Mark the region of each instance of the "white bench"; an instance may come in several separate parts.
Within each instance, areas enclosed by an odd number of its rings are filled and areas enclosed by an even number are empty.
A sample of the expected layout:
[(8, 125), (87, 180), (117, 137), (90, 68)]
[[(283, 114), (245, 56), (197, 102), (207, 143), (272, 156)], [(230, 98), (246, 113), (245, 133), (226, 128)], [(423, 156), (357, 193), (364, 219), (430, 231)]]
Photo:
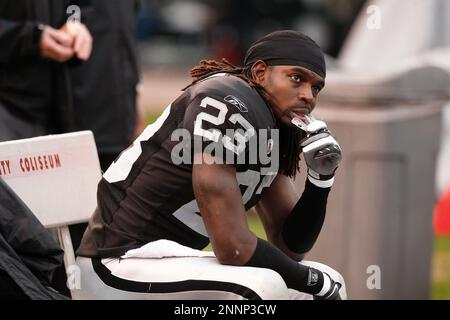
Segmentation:
[(96, 206), (97, 185), (102, 176), (96, 147), (92, 131), (81, 131), (72, 133), (46, 136), (0, 143), (0, 175), (27, 205), (46, 228), (56, 228), (59, 242), (64, 250), (64, 261), (68, 279), (67, 283), (73, 298), (75, 289), (79, 288), (79, 270), (75, 262), (75, 257), (68, 226), (72, 224), (88, 221)]

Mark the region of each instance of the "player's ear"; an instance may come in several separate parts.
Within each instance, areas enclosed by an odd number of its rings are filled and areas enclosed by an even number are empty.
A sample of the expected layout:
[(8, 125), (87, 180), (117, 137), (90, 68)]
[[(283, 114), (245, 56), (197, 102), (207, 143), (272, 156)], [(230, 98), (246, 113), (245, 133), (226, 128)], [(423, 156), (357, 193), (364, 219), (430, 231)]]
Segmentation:
[(267, 72), (269, 67), (264, 61), (260, 60), (257, 60), (253, 65), (251, 69), (252, 73), (252, 77), (257, 83), (262, 84), (263, 84), (266, 78)]

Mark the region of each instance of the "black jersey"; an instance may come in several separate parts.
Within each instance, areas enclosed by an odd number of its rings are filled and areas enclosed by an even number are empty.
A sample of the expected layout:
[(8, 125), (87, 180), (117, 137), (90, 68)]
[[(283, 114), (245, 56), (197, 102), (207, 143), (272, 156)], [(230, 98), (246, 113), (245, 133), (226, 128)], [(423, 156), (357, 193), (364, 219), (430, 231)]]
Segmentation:
[[(270, 185), (278, 170), (272, 161), (261, 161), (260, 157), (253, 157), (261, 151), (260, 144), (264, 142), (259, 133), (264, 131), (269, 145), (273, 142), (271, 138), (272, 132), (276, 132), (276, 122), (270, 109), (258, 92), (242, 79), (228, 74), (217, 74), (190, 87), (176, 100), (172, 103), (154, 123), (148, 126), (130, 147), (122, 152), (119, 157), (104, 174), (98, 186), (98, 206), (90, 222), (77, 254), (90, 257), (105, 257), (120, 256), (128, 250), (159, 239), (168, 239), (193, 248), (201, 249), (208, 245), (209, 239), (195, 197), (192, 184), (192, 161), (194, 152), (205, 152), (213, 150), (212, 154), (235, 166), (237, 178), (242, 194), (242, 201), (247, 211), (258, 202), (265, 188)], [(249, 150), (256, 145), (257, 149)], [(272, 152), (269, 146), (267, 153)], [(200, 146), (195, 142), (200, 141)]]

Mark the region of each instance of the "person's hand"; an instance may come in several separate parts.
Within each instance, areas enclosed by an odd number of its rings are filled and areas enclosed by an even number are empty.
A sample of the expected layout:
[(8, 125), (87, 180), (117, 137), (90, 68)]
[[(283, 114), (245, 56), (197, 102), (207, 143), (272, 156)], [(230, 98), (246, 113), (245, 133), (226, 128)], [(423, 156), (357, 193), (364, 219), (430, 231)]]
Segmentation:
[(92, 50), (92, 44), (93, 40), (91, 35), (85, 25), (79, 22), (75, 21), (68, 21), (60, 30), (73, 37), (73, 43), (72, 48), (76, 57), (81, 60), (86, 60), (90, 57)]
[(72, 58), (75, 53), (72, 47), (74, 42), (74, 38), (72, 35), (60, 30), (55, 29), (49, 26), (43, 26), (41, 35), (40, 44), (40, 51), (42, 57), (60, 62), (65, 62)]
[[(308, 170), (308, 174), (312, 181), (319, 180), (316, 185), (321, 185), (320, 181), (329, 181), (332, 185), (332, 181), (335, 172), (342, 158), (342, 152), (339, 145), (327, 127), (326, 123), (320, 120), (317, 120), (312, 117), (308, 117), (308, 121), (302, 121), (302, 119), (297, 118), (293, 118), (293, 123), (306, 132), (306, 136), (300, 143)], [(331, 186), (327, 184), (326, 186)]]

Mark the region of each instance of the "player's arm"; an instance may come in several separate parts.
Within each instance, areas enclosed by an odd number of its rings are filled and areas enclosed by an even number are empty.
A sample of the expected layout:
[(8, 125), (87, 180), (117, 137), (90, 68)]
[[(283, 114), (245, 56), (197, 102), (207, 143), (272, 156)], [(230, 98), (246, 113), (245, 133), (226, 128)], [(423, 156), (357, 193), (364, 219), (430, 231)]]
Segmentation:
[(194, 163), (192, 173), (192, 179), (195, 196), (215, 254), (220, 263), (232, 265), (244, 265), (251, 257), (255, 250), (257, 242), (257, 238), (249, 229), (247, 223), (246, 215), (239, 186), (236, 177), (236, 171), (234, 166), (223, 164), (215, 164), (212, 156), (206, 153), (198, 153), (194, 155)]
[[(216, 256), (220, 263), (224, 264), (265, 268), (274, 270), (283, 278), (288, 288), (312, 294), (321, 299), (340, 299), (339, 290), (341, 284), (336, 282), (326, 274), (318, 270), (298, 263), (287, 256), (281, 251), (266, 241), (259, 239), (248, 229), (245, 210), (241, 199), (241, 195), (236, 176), (236, 172), (233, 166), (221, 164), (207, 164), (203, 162), (202, 164), (193, 164), (193, 184), (195, 196)], [(197, 163), (201, 160), (202, 153), (198, 153), (193, 156)], [(211, 156), (203, 153), (208, 163), (214, 160)]]
[(258, 213), (264, 226), (269, 241), (276, 246), (291, 258), (298, 261), (302, 260), (305, 254), (311, 249), (319, 234), (323, 224), (325, 216), (327, 199), (330, 188), (320, 188), (314, 185), (308, 180), (306, 181), (305, 188), (300, 199), (291, 179), (279, 173), (256, 207)]
[(306, 132), (306, 137), (301, 142), (302, 149), (308, 170), (308, 175), (302, 195), (298, 201), (295, 200), (295, 189), (290, 179), (282, 175), (278, 175), (270, 188), (266, 192), (258, 209), (270, 241), (291, 257), (297, 260), (301, 260), (305, 254), (312, 248), (321, 230), (325, 218), (327, 198), (334, 180), (334, 174), (342, 157), (341, 149), (323, 121), (317, 120), (311, 116), (304, 116), (304, 118), (293, 118), (293, 124)]

